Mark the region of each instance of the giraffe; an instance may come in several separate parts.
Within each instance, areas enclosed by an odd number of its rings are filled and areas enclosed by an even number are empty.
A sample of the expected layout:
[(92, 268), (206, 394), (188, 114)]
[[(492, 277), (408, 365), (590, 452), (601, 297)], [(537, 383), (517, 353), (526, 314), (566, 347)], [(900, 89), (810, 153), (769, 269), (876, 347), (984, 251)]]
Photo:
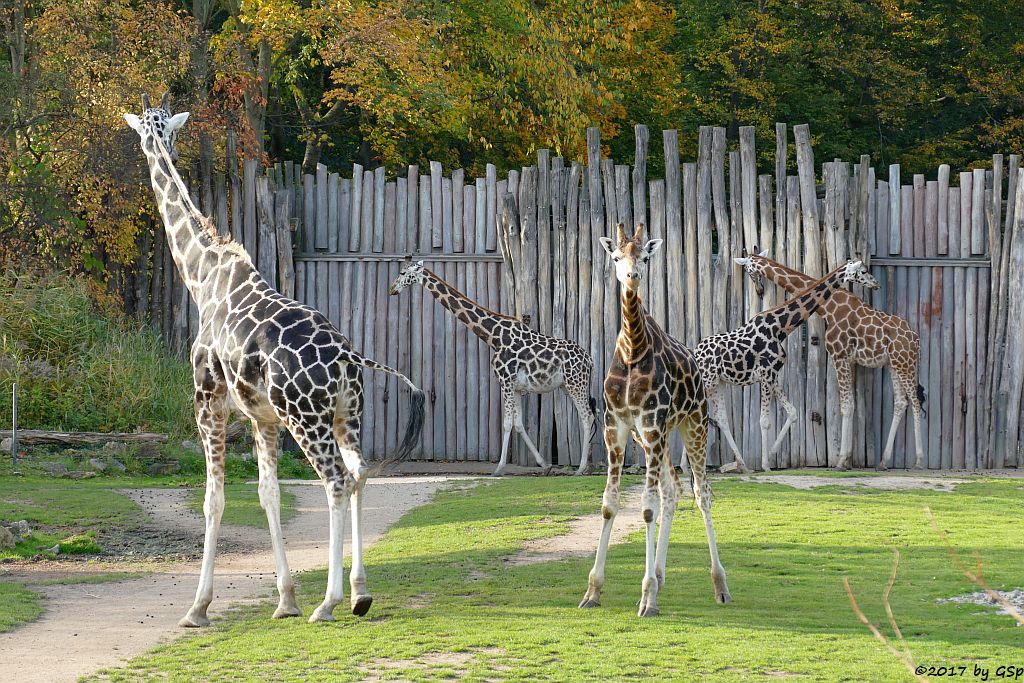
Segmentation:
[[(638, 224), (632, 237), (628, 237), (622, 224), (617, 225), (617, 243), (604, 236), (600, 242), (614, 262), (616, 278), (621, 285), (621, 327), (604, 385), (605, 407), (604, 438), (608, 453), (608, 470), (602, 505), (603, 525), (595, 561), (580, 608), (599, 607), (608, 545), (619, 503), (619, 483), (627, 440), (631, 433), (645, 451), (647, 469), (641, 509), (646, 528), (646, 560), (638, 617), (658, 615), (657, 593), (664, 584), (669, 536), (681, 485), (666, 448), (672, 430), (680, 429), (690, 466), (694, 497), (702, 511), (711, 557), (711, 571), (716, 601), (723, 603), (731, 601), (724, 570), (719, 559), (711, 515), (711, 490), (706, 475), (707, 403), (699, 368), (691, 351), (660, 328), (644, 308), (638, 292), (650, 258), (663, 243), (659, 238), (644, 243), (644, 225)], [(658, 538), (655, 546), (655, 517), (658, 521)], [(660, 500), (654, 500), (657, 486)]]
[[(840, 454), (836, 469), (849, 469), (852, 450), (853, 384), (853, 365), (879, 369), (889, 364), (892, 372), (894, 407), (893, 417), (882, 459), (876, 467), (884, 471), (891, 466), (895, 435), (909, 402), (913, 415), (916, 451), (915, 469), (923, 468), (924, 460), (920, 423), (925, 397), (924, 388), (918, 383), (917, 366), (919, 351), (919, 337), (901, 317), (875, 309), (850, 292), (840, 289), (817, 310), (826, 323), (825, 346), (836, 368), (842, 420)], [(736, 259), (751, 279), (759, 296), (763, 293), (764, 279), (768, 279), (791, 293), (805, 287), (813, 278), (769, 258), (767, 250), (757, 253)]]
[(310, 616), (310, 622), (333, 620), (333, 608), (344, 599), (342, 560), (345, 516), (351, 501), (352, 544), (351, 599), (353, 614), (365, 615), (373, 600), (367, 591), (362, 555), (362, 491), (368, 472), (359, 448), (362, 395), (361, 367), (394, 374), (412, 389), (411, 419), (395, 458), (404, 459), (415, 446), (423, 420), (423, 396), (407, 377), (354, 351), (348, 341), (320, 312), (280, 295), (262, 278), (242, 246), (218, 234), (212, 223), (197, 210), (173, 164), (175, 134), (188, 117), (187, 111), (172, 116), (166, 93), (159, 107), (152, 107), (144, 94), (142, 117), (124, 114), (127, 124), (139, 134), (174, 262), (200, 313), (200, 326), (191, 352), (196, 420), (206, 455), (207, 475), (204, 509), (206, 528), (200, 577), (194, 603), (178, 624), (184, 627), (208, 626), (207, 610), (213, 596), (213, 569), (224, 498), (225, 425), (232, 408), (251, 419), (258, 455), (260, 504), (266, 511), (276, 565), (279, 602), (274, 618), (300, 616), (282, 539), (277, 471), (278, 437), (282, 423), (292, 434), (321, 479), (327, 495), (330, 522), (329, 567), (325, 600)]
[[(786, 360), (785, 339), (811, 315), (830, 300), (836, 290), (847, 282), (857, 282), (875, 290), (880, 286), (860, 260), (846, 263), (820, 279), (812, 281), (790, 299), (775, 307), (757, 314), (741, 327), (703, 339), (693, 351), (700, 369), (711, 410), (711, 419), (718, 425), (734, 454), (736, 462), (742, 472), (749, 472), (730, 431), (723, 403), (725, 383), (744, 386), (760, 383), (761, 466), (764, 471), (770, 471), (769, 460), (776, 452), (785, 436), (797, 418), (797, 411), (779, 386), (778, 375)], [(768, 435), (771, 426), (770, 401), (774, 396), (787, 413), (787, 418), (770, 449)]]
[[(588, 446), (592, 441), (596, 424), (594, 399), (589, 395), (593, 362), (591, 356), (575, 342), (538, 333), (516, 319), (487, 309), (471, 299), (426, 267), (422, 259), (403, 270), (391, 285), (389, 292), (393, 296), (410, 286), (420, 283), (444, 307), (493, 350), (491, 366), (499, 382), (503, 403), (503, 436), (501, 456), (493, 476), (501, 475), (507, 464), (508, 448), (512, 429), (519, 433), (539, 466), (545, 469), (547, 465), (524, 429), (521, 412), (522, 397), (526, 394), (551, 392), (561, 387), (573, 402), (580, 418), (582, 434), (586, 435)], [(587, 474), (591, 467), (590, 448), (586, 448), (575, 475)]]

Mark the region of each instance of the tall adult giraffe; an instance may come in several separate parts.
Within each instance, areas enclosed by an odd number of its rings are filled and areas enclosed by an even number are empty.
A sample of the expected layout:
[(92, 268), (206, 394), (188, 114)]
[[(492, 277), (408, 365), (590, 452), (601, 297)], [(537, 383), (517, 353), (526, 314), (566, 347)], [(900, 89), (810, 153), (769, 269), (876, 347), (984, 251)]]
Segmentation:
[[(447, 309), (493, 350), (491, 366), (500, 384), (503, 402), (503, 438), (501, 456), (494, 475), (500, 475), (506, 466), (510, 436), (513, 428), (519, 433), (540, 467), (548, 467), (524, 429), (521, 412), (522, 396), (529, 393), (544, 393), (563, 388), (576, 407), (581, 423), (581, 431), (590, 445), (595, 429), (595, 402), (589, 394), (593, 361), (589, 354), (575, 342), (538, 333), (514, 318), (489, 310), (472, 300), (418, 261), (401, 272), (389, 289), (390, 295), (396, 295), (404, 289), (415, 284), (421, 284)], [(592, 448), (585, 448), (576, 475), (585, 474), (590, 468)]]
[[(916, 454), (915, 469), (925, 466), (920, 422), (925, 396), (924, 388), (918, 382), (919, 337), (906, 320), (898, 316), (875, 309), (850, 292), (840, 289), (826, 302), (819, 307), (818, 313), (826, 323), (825, 346), (835, 365), (838, 385), (842, 420), (840, 452), (837, 469), (849, 469), (852, 452), (853, 382), (853, 365), (879, 369), (887, 365), (891, 367), (894, 404), (893, 417), (884, 452), (876, 469), (885, 470), (891, 466), (895, 435), (909, 402), (913, 414)], [(789, 292), (798, 291), (813, 282), (813, 278), (769, 258), (766, 251), (735, 259), (751, 279), (759, 295), (763, 294), (764, 280), (768, 279)]]
[[(876, 290), (880, 285), (859, 260), (849, 262), (811, 283), (778, 306), (757, 314), (741, 327), (702, 339), (694, 351), (702, 376), (711, 408), (711, 418), (719, 427), (733, 451), (735, 460), (741, 471), (749, 472), (730, 431), (723, 402), (724, 383), (742, 386), (758, 383), (760, 387), (761, 466), (764, 471), (771, 470), (768, 462), (797, 418), (797, 411), (779, 386), (778, 375), (786, 360), (785, 339), (832, 298), (839, 287), (848, 282), (856, 282)], [(771, 425), (770, 402), (774, 396), (787, 412), (787, 419), (770, 448), (768, 435)]]
[(362, 395), (361, 367), (394, 374), (412, 389), (412, 417), (394, 459), (404, 459), (416, 445), (423, 420), (423, 395), (405, 376), (354, 351), (349, 341), (320, 312), (280, 295), (260, 276), (245, 250), (231, 239), (219, 235), (210, 221), (197, 210), (173, 165), (175, 133), (189, 117), (187, 112), (171, 115), (166, 93), (159, 107), (153, 108), (144, 94), (142, 117), (125, 113), (126, 122), (139, 134), (174, 262), (200, 313), (200, 326), (191, 351), (196, 419), (206, 454), (207, 476), (204, 510), (206, 525), (202, 566), (194, 604), (178, 624), (187, 627), (208, 626), (207, 610), (213, 595), (213, 569), (224, 498), (225, 426), (232, 406), (251, 420), (258, 453), (260, 503), (266, 511), (276, 563), (280, 603), (273, 617), (300, 616), (282, 539), (277, 471), (277, 442), (282, 423), (291, 433), (325, 484), (330, 514), (329, 568), (326, 597), (309, 621), (332, 621), (334, 607), (344, 599), (342, 558), (345, 516), (352, 497), (352, 612), (358, 616), (367, 613), (373, 600), (366, 587), (362, 554), (361, 511), (363, 486), (368, 472), (359, 448)]
[[(691, 351), (660, 328), (644, 308), (638, 291), (649, 260), (663, 242), (659, 238), (644, 243), (644, 225), (639, 223), (632, 237), (627, 236), (623, 224), (617, 225), (617, 242), (602, 236), (601, 243), (614, 262), (616, 277), (621, 286), (621, 327), (605, 382), (605, 442), (608, 453), (608, 471), (602, 506), (603, 524), (595, 561), (580, 608), (599, 607), (608, 545), (619, 503), (619, 483), (627, 441), (632, 434), (645, 451), (647, 470), (641, 504), (646, 530), (646, 561), (638, 616), (646, 617), (658, 614), (656, 596), (665, 579), (669, 535), (681, 486), (667, 449), (668, 439), (673, 430), (680, 429), (690, 466), (694, 496), (703, 515), (711, 558), (711, 570), (716, 601), (723, 603), (731, 601), (724, 569), (720, 564), (711, 515), (711, 490), (706, 475), (707, 403), (698, 365)], [(655, 546), (655, 518), (659, 518), (658, 538)], [(655, 486), (659, 492), (660, 501), (654, 498)]]

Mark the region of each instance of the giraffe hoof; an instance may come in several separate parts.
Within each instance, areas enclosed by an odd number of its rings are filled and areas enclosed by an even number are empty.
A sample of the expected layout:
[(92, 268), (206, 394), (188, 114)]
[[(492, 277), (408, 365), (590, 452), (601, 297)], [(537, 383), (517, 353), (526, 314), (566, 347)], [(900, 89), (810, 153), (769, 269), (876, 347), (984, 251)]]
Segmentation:
[(642, 618), (647, 618), (657, 616), (660, 614), (660, 610), (655, 606), (647, 606), (649, 607), (641, 608), (638, 612), (638, 616)]
[(352, 613), (356, 616), (364, 616), (369, 610), (372, 604), (373, 600), (372, 596), (368, 595), (364, 595), (358, 597), (352, 604)]
[(588, 609), (597, 608), (601, 606), (598, 600), (589, 598), (584, 598), (579, 605), (579, 609)]
[(716, 592), (716, 602), (720, 604), (727, 604), (732, 602), (731, 596), (727, 589), (724, 591)]
[(277, 608), (271, 618), (278, 619), (296, 617), (302, 616), (302, 611), (295, 605), (286, 606), (282, 605)]
[(880, 462), (875, 467), (876, 471), (887, 471), (889, 468), (885, 464)]
[(335, 617), (331, 612), (320, 607), (318, 607), (309, 618), (309, 623), (330, 622), (335, 621)]
[(177, 623), (179, 627), (188, 628), (198, 628), (205, 627), (210, 625), (210, 620), (204, 615), (198, 614), (191, 611)]

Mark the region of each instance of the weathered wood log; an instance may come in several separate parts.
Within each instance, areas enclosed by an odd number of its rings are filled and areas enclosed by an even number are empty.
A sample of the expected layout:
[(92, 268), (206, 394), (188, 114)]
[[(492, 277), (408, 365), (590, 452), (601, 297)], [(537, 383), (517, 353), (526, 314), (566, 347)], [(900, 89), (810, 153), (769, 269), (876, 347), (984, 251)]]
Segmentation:
[[(97, 432), (64, 432), (41, 430), (28, 430), (18, 429), (17, 434), (18, 442), (22, 444), (51, 444), (68, 446), (81, 445), (99, 445), (112, 441), (132, 443), (163, 443), (168, 441), (168, 435), (163, 433), (141, 432), (134, 433), (114, 432), (109, 433)], [(0, 440), (12, 437), (12, 432), (8, 430), (0, 430)]]

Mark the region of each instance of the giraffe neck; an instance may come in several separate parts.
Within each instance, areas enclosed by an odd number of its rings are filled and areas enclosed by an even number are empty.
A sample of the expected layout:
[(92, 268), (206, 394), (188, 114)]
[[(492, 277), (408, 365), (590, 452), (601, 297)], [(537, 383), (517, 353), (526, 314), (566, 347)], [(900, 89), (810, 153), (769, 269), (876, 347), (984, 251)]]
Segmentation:
[[(845, 274), (846, 264), (840, 267), (818, 280), (811, 280), (810, 284), (802, 289), (790, 299), (776, 307), (775, 311), (784, 311), (788, 313), (788, 317), (781, 317), (779, 326), (782, 333), (788, 335), (817, 311), (819, 307), (832, 298), (835, 292), (845, 281)], [(792, 308), (795, 303), (796, 309)]]
[(424, 276), (423, 285), (435, 298), (439, 303), (450, 311), (457, 319), (463, 323), (477, 336), (492, 347), (499, 337), (497, 330), (501, 320), (507, 317), (485, 308), (469, 298), (429, 269), (424, 269)]
[(622, 327), (617, 341), (616, 350), (626, 364), (634, 363), (644, 356), (650, 347), (650, 342), (645, 309), (639, 295), (636, 291), (631, 291), (623, 287), (621, 295), (621, 305)]
[(761, 256), (762, 271), (764, 276), (787, 291), (793, 293), (800, 291), (815, 283), (815, 279), (803, 273), (787, 267), (776, 261)]
[(156, 196), (158, 208), (164, 224), (166, 237), (172, 256), (183, 282), (198, 305), (203, 303), (201, 284), (218, 263), (219, 255), (213, 238), (206, 227), (206, 219), (193, 204), (181, 179), (166, 153), (162, 152), (153, 136), (149, 136), (142, 142), (149, 166), (152, 185)]

